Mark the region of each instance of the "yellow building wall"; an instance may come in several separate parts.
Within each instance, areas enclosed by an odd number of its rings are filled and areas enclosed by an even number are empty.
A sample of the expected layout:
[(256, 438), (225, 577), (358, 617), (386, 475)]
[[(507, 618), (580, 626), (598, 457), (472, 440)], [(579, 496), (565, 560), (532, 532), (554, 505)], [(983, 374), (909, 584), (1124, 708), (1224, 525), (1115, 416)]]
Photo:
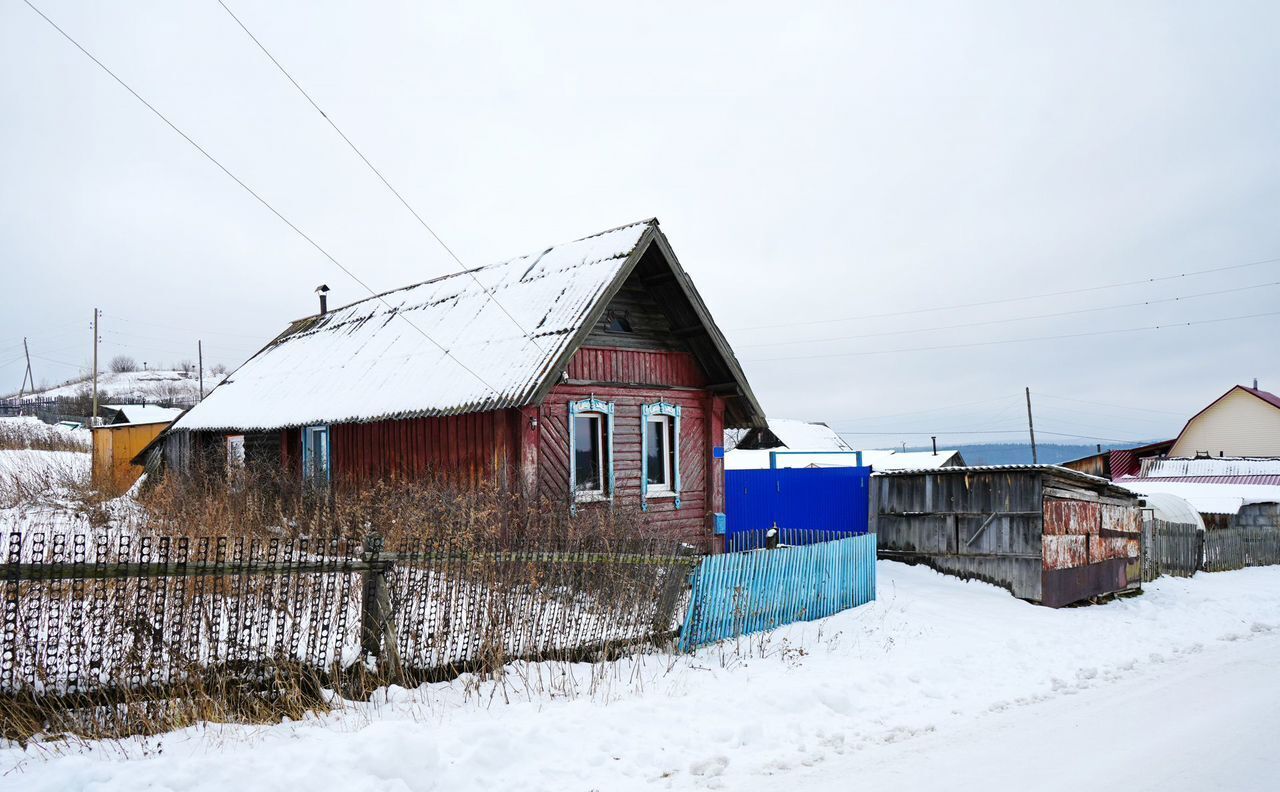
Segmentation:
[(143, 469), (130, 463), (133, 458), (167, 427), (168, 423), (128, 424), (93, 428), (93, 454), (92, 477), (94, 485), (105, 492), (120, 494), (128, 490), (141, 476)]
[(1189, 422), (1169, 452), (1170, 457), (1194, 457), (1198, 453), (1207, 453), (1211, 456), (1280, 456), (1280, 409), (1243, 390), (1234, 389)]

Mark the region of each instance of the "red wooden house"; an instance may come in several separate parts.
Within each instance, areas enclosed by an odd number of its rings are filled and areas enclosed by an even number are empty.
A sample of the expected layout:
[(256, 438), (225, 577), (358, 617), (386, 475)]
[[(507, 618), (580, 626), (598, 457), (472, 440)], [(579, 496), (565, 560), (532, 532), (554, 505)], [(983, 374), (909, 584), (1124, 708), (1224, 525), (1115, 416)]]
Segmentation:
[(167, 468), (183, 468), (194, 452), (227, 449), (232, 458), (281, 465), (318, 486), (348, 487), (378, 479), (411, 479), (433, 474), (467, 482), (496, 481), (584, 508), (610, 507), (640, 510), (648, 520), (707, 546), (717, 514), (724, 511), (722, 440), (725, 427), (765, 427), (764, 416), (731, 350), (654, 219), (604, 232), (506, 262), (424, 282), (296, 321), (178, 420), (157, 442)]

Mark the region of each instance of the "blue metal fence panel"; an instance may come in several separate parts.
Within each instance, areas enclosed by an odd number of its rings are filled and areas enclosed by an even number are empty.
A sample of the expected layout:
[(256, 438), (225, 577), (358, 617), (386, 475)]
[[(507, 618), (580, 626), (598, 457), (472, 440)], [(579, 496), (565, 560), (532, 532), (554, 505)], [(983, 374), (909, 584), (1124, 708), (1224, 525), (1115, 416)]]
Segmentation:
[(786, 624), (822, 618), (875, 600), (876, 537), (873, 533), (814, 544), (748, 552), (728, 553), (705, 557), (694, 572), (691, 601), (680, 636), (679, 648), (684, 652), (727, 638), (773, 629)]
[(836, 532), (845, 535), (862, 534), (868, 531), (871, 468), (866, 467), (747, 470), (726, 471), (726, 547), (733, 543), (735, 534), (771, 529)]

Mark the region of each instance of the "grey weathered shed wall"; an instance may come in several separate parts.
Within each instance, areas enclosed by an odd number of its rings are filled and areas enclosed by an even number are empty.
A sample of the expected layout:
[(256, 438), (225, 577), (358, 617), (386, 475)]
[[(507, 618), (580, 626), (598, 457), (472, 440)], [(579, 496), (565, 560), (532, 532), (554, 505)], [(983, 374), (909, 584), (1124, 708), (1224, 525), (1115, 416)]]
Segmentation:
[(923, 563), (940, 571), (981, 580), (1008, 588), (1015, 597), (1039, 601), (1041, 593), (1043, 519), (1042, 514), (1042, 476), (1036, 471), (1018, 470), (1002, 472), (975, 472), (967, 474), (928, 474), (874, 477), (875, 511), (873, 517), (881, 557)]
[(873, 526), (882, 558), (925, 564), (948, 574), (979, 579), (1006, 588), (1017, 597), (1055, 607), (1139, 584), (1141, 536), (1138, 501), (1132, 494), (1098, 478), (1051, 466), (995, 466), (879, 474), (873, 478)]

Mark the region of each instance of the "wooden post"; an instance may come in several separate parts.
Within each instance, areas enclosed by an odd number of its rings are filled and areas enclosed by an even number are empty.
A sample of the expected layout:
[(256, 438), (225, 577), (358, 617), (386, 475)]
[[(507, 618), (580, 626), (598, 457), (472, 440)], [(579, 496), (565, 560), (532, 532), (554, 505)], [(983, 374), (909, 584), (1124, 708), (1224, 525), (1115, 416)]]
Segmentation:
[(98, 408), (98, 357), (99, 335), (99, 309), (95, 308), (93, 322), (93, 362), (92, 385), (92, 416), (91, 425), (97, 426)]
[(23, 342), (24, 352), (26, 359), (26, 370), (24, 374), (23, 384), (19, 393), (19, 401), (24, 394), (27, 383), (30, 382), (31, 389), (34, 395), (36, 388), (30, 362), (30, 357), (27, 339), (25, 336)]
[(385, 679), (401, 679), (401, 670), (387, 579), (392, 564), (390, 560), (379, 562), (383, 544), (382, 536), (371, 534), (366, 539), (366, 558), (369, 563), (368, 570), (362, 573), (363, 585), (361, 628), (361, 642), (362, 654), (366, 660), (371, 657), (376, 660), (378, 676)]
[(1026, 387), (1026, 397), (1028, 420), (1031, 445), (1033, 461), (1033, 464), (1038, 464), (1038, 456), (1033, 423), (1031, 401), (1029, 387)]

